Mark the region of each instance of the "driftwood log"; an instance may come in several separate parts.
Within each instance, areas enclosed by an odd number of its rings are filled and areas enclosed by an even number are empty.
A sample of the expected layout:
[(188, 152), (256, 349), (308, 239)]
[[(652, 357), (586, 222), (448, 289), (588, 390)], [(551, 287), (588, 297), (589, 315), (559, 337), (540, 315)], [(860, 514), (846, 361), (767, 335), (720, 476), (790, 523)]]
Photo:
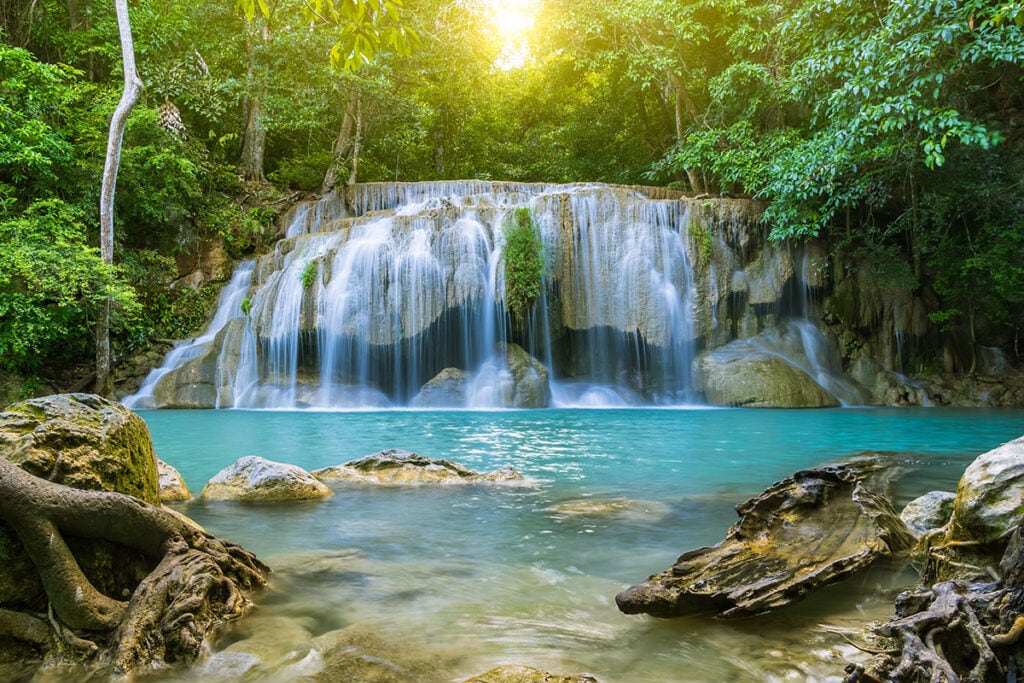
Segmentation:
[[(87, 660), (120, 676), (133, 671), (191, 661), (196, 657), (205, 638), (214, 626), (242, 615), (249, 603), (243, 591), (265, 586), (269, 569), (244, 548), (211, 536), (186, 517), (131, 496), (111, 492), (81, 490), (39, 478), (0, 457), (0, 519), (13, 529), (38, 571), (49, 605), (48, 614), (33, 614), (7, 609), (0, 610), (0, 634), (39, 645), (57, 660)], [(104, 594), (86, 577), (66, 542), (67, 538), (106, 540), (141, 552), (153, 568), (126, 601)]]

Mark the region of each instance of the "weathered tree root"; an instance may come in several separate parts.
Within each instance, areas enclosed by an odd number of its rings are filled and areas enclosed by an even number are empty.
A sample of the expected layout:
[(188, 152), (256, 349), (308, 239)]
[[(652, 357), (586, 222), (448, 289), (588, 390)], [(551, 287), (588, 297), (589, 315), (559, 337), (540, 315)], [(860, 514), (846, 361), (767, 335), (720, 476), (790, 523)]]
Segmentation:
[(974, 581), (954, 579), (902, 593), (896, 600), (897, 617), (873, 629), (875, 634), (897, 645), (899, 652), (876, 657), (864, 666), (853, 665), (847, 669), (847, 683), (867, 683), (877, 681), (947, 683), (1001, 683), (1008, 680), (1007, 672), (1009, 660), (1019, 652), (1024, 625), (1024, 542), (1019, 525), (1009, 542), (1000, 564), (1000, 578), (995, 581), (984, 581), (987, 572), (977, 572)]
[[(270, 569), (242, 547), (214, 538), (186, 518), (129, 496), (114, 493), (80, 490), (35, 477), (6, 460), (0, 459), (0, 518), (13, 528), (38, 570), (57, 622), (65, 624), (81, 642), (104, 642), (97, 662), (113, 667), (114, 673), (122, 676), (143, 668), (190, 661), (198, 655), (206, 634), (219, 623), (241, 616), (250, 602), (242, 592), (264, 586)], [(126, 603), (102, 594), (86, 578), (64, 540), (64, 536), (108, 540), (140, 551), (156, 565)], [(40, 645), (47, 637), (68, 640), (44, 621), (28, 615), (0, 609), (0, 632)], [(90, 638), (78, 637), (84, 631)]]

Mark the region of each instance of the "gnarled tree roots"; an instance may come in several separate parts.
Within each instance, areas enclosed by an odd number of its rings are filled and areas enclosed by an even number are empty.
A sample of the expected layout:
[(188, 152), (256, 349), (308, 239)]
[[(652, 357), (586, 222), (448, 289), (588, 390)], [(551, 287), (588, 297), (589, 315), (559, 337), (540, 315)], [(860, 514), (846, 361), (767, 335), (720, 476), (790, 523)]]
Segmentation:
[[(264, 586), (269, 569), (244, 548), (213, 537), (181, 515), (118, 493), (79, 490), (36, 477), (0, 458), (0, 518), (14, 530), (37, 569), (50, 606), (50, 615), (32, 615), (0, 608), (0, 633), (42, 646), (58, 659), (90, 659), (96, 666), (108, 667), (117, 675), (127, 675), (132, 671), (194, 660), (208, 632), (222, 622), (241, 616), (250, 603), (242, 592)], [(64, 538), (103, 539), (140, 551), (156, 567), (141, 581), (127, 602), (102, 594), (84, 575)]]
[(896, 600), (896, 618), (873, 628), (875, 634), (894, 646), (894, 651), (879, 654), (864, 666), (850, 665), (846, 683), (871, 683), (880, 681), (946, 683), (999, 683), (1020, 678), (1016, 660), (1021, 651), (1021, 637), (1024, 633), (1024, 546), (1021, 539), (1022, 527), (1018, 525), (1000, 564), (1000, 578), (993, 582), (984, 570), (971, 579), (952, 579), (901, 593)]

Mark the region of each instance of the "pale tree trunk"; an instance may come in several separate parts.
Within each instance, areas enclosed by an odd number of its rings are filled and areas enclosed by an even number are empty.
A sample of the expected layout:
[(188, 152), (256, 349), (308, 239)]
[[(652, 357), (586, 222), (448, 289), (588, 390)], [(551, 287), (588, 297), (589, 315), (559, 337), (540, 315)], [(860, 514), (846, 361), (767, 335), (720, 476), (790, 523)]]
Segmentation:
[(356, 117), (356, 107), (357, 99), (355, 95), (349, 95), (340, 129), (332, 148), (332, 161), (326, 172), (322, 186), (322, 192), (325, 194), (333, 190), (337, 185), (339, 172), (353, 148)]
[[(698, 117), (699, 113), (681, 77), (670, 70), (669, 75), (675, 94), (674, 111), (675, 117), (676, 139), (677, 143), (682, 141), (685, 132), (684, 127), (684, 111), (695, 121)], [(706, 187), (696, 169), (686, 168), (685, 172), (693, 191), (699, 194), (706, 192)]]
[[(102, 179), (100, 203), (100, 249), (103, 263), (113, 266), (114, 224), (114, 201), (116, 181), (125, 127), (129, 114), (140, 97), (143, 83), (137, 74), (127, 0), (114, 0), (122, 50), (124, 86), (121, 98), (111, 119), (105, 163)], [(96, 377), (95, 392), (103, 396), (110, 396), (114, 392), (110, 372), (110, 324), (111, 298), (107, 296), (100, 309), (97, 322), (96, 358)]]
[(359, 157), (361, 144), (363, 120), (362, 113), (362, 102), (361, 91), (357, 90), (356, 99), (356, 113), (355, 134), (352, 151), (352, 164), (351, 171), (347, 185), (353, 185), (357, 182)]

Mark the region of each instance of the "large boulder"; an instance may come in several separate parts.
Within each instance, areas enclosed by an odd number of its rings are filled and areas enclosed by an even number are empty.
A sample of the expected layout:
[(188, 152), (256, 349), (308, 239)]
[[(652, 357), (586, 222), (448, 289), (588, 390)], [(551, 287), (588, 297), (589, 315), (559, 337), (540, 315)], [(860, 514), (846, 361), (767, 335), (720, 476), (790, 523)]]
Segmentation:
[(778, 355), (761, 350), (744, 341), (735, 341), (719, 350), (707, 353), (700, 357), (697, 363), (701, 386), (709, 403), (722, 406), (766, 408), (808, 408), (835, 407), (840, 405), (839, 401), (804, 371), (788, 362)]
[[(8, 406), (0, 415), (0, 456), (41, 478), (80, 489), (122, 493), (159, 505), (157, 462), (148, 428), (141, 418), (121, 404), (91, 394), (62, 394), (33, 399)], [(134, 586), (146, 571), (145, 561), (139, 554), (112, 543), (100, 540), (68, 539), (69, 545), (83, 571), (93, 584), (108, 594), (120, 596), (128, 587)], [(38, 572), (12, 529), (0, 521), (0, 606), (38, 607), (43, 594)]]
[(412, 406), (422, 408), (464, 407), (467, 402), (467, 383), (470, 377), (466, 371), (456, 368), (446, 368), (425, 384), (411, 402)]
[(331, 495), (331, 490), (304, 470), (294, 465), (274, 462), (257, 456), (245, 456), (221, 471), (208, 482), (201, 493), (201, 498), (211, 500), (262, 502), (271, 502), (325, 498)]
[(501, 342), (497, 346), (498, 355), (504, 357), (512, 381), (504, 386), (502, 400), (504, 406), (518, 408), (545, 408), (550, 403), (551, 395), (548, 369), (521, 347), (515, 344)]
[(312, 476), (324, 482), (349, 482), (394, 485), (451, 484), (494, 482), (521, 482), (524, 478), (510, 466), (491, 472), (482, 474), (445, 459), (434, 460), (418, 454), (399, 449), (389, 449), (344, 464), (312, 471)]
[(947, 541), (966, 541), (984, 543), (995, 541), (1017, 526), (1024, 514), (1024, 436), (977, 457), (965, 471), (958, 485)]
[(0, 415), (0, 456), (17, 464), (23, 469), (45, 479), (84, 490), (113, 491), (137, 497), (149, 503), (160, 505), (157, 462), (148, 428), (142, 418), (121, 404), (91, 394), (62, 394), (33, 399), (8, 406)]
[(661, 618), (708, 612), (724, 617), (750, 616), (792, 604), (818, 588), (834, 583), (886, 556), (909, 548), (916, 540), (886, 501), (865, 487), (863, 482), (881, 467), (876, 460), (867, 460), (797, 472), (793, 476), (775, 484), (736, 508), (741, 518), (718, 545), (689, 551), (680, 556), (671, 568), (616, 595), (617, 607), (625, 613), (648, 613)]
[(153, 389), (153, 406), (159, 408), (198, 409), (214, 408), (217, 404), (217, 389), (216, 382), (219, 345), (211, 342), (203, 346), (200, 353), (160, 378)]

